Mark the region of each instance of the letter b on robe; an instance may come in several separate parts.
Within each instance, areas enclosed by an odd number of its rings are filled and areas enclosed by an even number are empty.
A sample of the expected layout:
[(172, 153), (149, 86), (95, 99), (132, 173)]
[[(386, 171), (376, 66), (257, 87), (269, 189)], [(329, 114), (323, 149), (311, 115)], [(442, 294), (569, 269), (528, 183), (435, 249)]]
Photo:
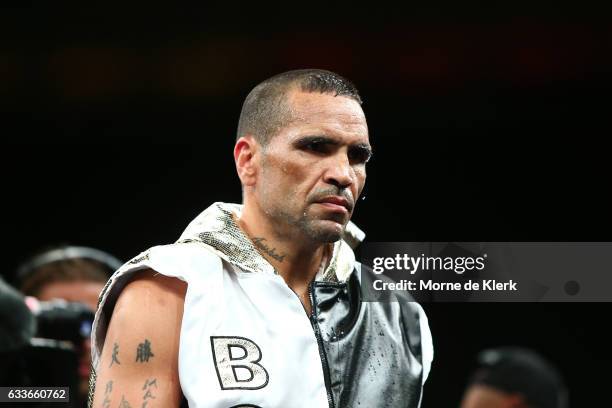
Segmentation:
[(258, 345), (249, 339), (242, 337), (218, 336), (211, 336), (211, 345), (215, 367), (219, 381), (222, 390), (234, 390), (238, 389), (255, 390), (263, 388), (267, 385), (269, 378), (268, 374), (265, 368), (259, 364), (262, 357), (261, 351)]

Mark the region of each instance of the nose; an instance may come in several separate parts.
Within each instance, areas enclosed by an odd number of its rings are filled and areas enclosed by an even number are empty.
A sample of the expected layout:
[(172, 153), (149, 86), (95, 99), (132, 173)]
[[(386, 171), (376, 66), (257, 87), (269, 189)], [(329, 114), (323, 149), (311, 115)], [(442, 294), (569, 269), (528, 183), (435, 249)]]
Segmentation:
[(355, 174), (347, 156), (345, 155), (337, 155), (330, 163), (329, 167), (325, 173), (324, 177), (324, 181), (341, 189), (345, 189), (351, 186), (354, 182)]

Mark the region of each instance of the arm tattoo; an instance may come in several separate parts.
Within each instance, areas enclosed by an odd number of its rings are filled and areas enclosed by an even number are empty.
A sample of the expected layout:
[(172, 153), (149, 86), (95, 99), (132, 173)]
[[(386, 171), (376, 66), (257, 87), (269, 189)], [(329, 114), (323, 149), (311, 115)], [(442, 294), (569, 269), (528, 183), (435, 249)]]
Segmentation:
[(267, 240), (266, 239), (261, 237), (255, 237), (257, 238), (253, 238), (253, 242), (256, 247), (264, 252), (269, 256), (275, 259), (280, 262), (283, 262), (286, 255), (287, 254), (279, 254), (276, 252), (276, 248), (271, 248), (266, 244), (263, 242)]
[(104, 399), (102, 403), (102, 408), (109, 408), (111, 403), (110, 396), (112, 392), (113, 382), (112, 380), (107, 382), (104, 394)]
[(105, 394), (108, 394), (112, 392), (113, 382), (111, 379), (110, 381), (108, 381), (106, 385)]
[(157, 389), (157, 383), (156, 378), (152, 378), (154, 379), (147, 379), (142, 389), (145, 392), (143, 396), (143, 401), (141, 407), (142, 408), (147, 408), (147, 405), (151, 399), (155, 399), (156, 398), (152, 391), (153, 389)]
[(118, 359), (118, 353), (119, 353), (118, 349), (119, 347), (117, 343), (115, 342), (113, 347), (112, 360), (109, 367), (110, 367), (114, 364), (112, 363), (120, 364), (120, 362)]
[(149, 361), (150, 357), (154, 357), (154, 355), (151, 348), (151, 344), (148, 339), (145, 339), (144, 343), (140, 343), (137, 348), (136, 359), (135, 361), (144, 363)]
[(125, 398), (123, 394), (122, 397), (119, 407), (120, 408), (132, 408), (128, 401)]

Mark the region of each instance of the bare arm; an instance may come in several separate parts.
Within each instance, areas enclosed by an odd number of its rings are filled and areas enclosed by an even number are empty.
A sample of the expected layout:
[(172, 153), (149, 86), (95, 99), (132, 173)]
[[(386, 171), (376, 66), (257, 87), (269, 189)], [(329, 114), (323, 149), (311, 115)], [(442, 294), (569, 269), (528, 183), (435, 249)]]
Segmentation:
[(118, 299), (110, 321), (98, 369), (93, 408), (108, 408), (112, 407), (133, 408), (179, 407), (181, 395), (178, 373), (178, 353), (184, 301), (187, 284), (177, 279), (166, 277), (150, 270), (141, 273), (125, 287)]

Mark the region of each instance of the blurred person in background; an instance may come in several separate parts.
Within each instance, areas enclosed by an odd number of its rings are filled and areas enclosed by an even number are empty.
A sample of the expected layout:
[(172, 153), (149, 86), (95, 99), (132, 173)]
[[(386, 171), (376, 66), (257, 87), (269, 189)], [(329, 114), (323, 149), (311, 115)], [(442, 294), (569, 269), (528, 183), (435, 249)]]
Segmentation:
[(39, 321), (37, 337), (43, 337), (71, 341), (80, 357), (78, 362), (79, 392), (82, 401), (86, 400), (91, 363), (91, 348), (90, 333), (99, 295), (112, 272), (120, 266), (121, 262), (113, 256), (103, 251), (94, 248), (64, 245), (52, 248), (36, 255), (22, 265), (17, 271), (16, 280), (17, 287), (24, 295), (37, 299), (39, 303), (30, 298), (27, 302), (34, 314), (45, 316), (43, 320)]
[(561, 375), (553, 366), (542, 357), (531, 350), (515, 347), (502, 347), (483, 351), (477, 356), (478, 367), (474, 373), (465, 392), (460, 408), (568, 408), (568, 395)]

